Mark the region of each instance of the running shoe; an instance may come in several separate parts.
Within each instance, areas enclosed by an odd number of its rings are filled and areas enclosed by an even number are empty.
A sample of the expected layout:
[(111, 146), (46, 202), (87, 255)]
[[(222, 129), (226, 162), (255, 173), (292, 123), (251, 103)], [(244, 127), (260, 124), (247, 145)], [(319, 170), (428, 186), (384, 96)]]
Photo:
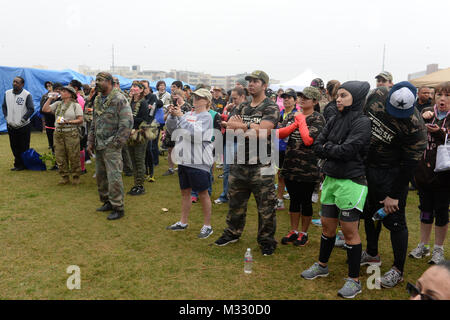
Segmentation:
[(317, 203), (319, 199), (319, 196), (317, 192), (315, 192), (312, 194), (312, 198), (311, 199), (313, 203)]
[(379, 254), (376, 256), (370, 256), (366, 251), (362, 251), (360, 264), (361, 266), (368, 265), (372, 265), (381, 266), (381, 259)]
[(347, 278), (345, 283), (343, 287), (338, 291), (338, 296), (345, 298), (351, 299), (362, 292), (361, 283), (349, 278)]
[(313, 280), (317, 278), (318, 277), (327, 277), (329, 274), (328, 266), (324, 267), (322, 267), (319, 263), (315, 262), (310, 268), (306, 270), (301, 273), (301, 277), (308, 280)]
[(385, 288), (391, 288), (395, 287), (399, 283), (403, 282), (403, 278), (400, 272), (394, 267), (393, 267), (381, 277), (380, 282), (382, 287)]
[(170, 168), (161, 176), (166, 176), (173, 175), (174, 173), (174, 169)]
[(211, 226), (203, 226), (198, 236), (199, 239), (204, 239), (208, 238), (212, 233), (213, 235), (213, 230)]
[(230, 237), (226, 235), (222, 235), (220, 238), (215, 241), (215, 245), (220, 246), (225, 246), (229, 244), (237, 242), (239, 239), (239, 237)]
[(344, 248), (345, 243), (345, 239), (342, 231), (340, 230), (339, 230), (336, 236), (335, 245), (335, 247)]
[(432, 264), (439, 264), (439, 263), (444, 261), (445, 259), (444, 254), (444, 250), (441, 248), (434, 248), (432, 253), (432, 257), (430, 261), (427, 263)]
[(226, 203), (229, 201), (225, 200), (219, 198), (215, 200), (214, 201), (215, 204), (221, 204)]
[(182, 231), (187, 229), (188, 225), (189, 224), (184, 225), (179, 221), (172, 225), (167, 227), (166, 230), (177, 231)]
[(279, 210), (285, 210), (284, 201), (281, 199), (277, 199), (277, 205), (276, 209)]
[(286, 236), (281, 239), (281, 243), (284, 245), (290, 244), (297, 240), (298, 236), (299, 236), (297, 231), (291, 230)]
[(307, 245), (309, 241), (308, 240), (308, 235), (304, 233), (299, 233), (298, 239), (294, 241), (294, 245), (297, 246), (303, 247)]
[(430, 256), (430, 249), (423, 244), (421, 242), (418, 246), (409, 253), (409, 257), (415, 258), (416, 259), (420, 259), (427, 256)]

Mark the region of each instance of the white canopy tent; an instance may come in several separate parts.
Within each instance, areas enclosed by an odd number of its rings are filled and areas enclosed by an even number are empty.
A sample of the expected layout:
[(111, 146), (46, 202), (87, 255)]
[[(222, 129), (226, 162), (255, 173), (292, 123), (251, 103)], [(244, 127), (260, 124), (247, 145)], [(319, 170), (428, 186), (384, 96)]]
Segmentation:
[(281, 89), (285, 90), (289, 88), (291, 88), (297, 91), (297, 92), (301, 91), (306, 87), (310, 86), (312, 80), (319, 77), (310, 69), (308, 69), (293, 79), (289, 81), (280, 84), (276, 84), (270, 85), (270, 89), (276, 91), (281, 88)]

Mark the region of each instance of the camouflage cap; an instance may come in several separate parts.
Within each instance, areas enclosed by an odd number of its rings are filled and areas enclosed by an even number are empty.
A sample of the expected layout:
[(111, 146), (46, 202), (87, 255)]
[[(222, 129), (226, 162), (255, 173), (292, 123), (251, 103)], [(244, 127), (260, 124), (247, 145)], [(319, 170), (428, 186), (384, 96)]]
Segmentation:
[(321, 93), (318, 88), (314, 87), (305, 87), (302, 92), (299, 93), (299, 96), (308, 99), (312, 99), (318, 101), (321, 99)]
[(114, 82), (113, 76), (110, 73), (106, 72), (101, 72), (97, 74), (96, 78), (99, 79), (104, 80), (108, 80), (112, 82)]
[(205, 88), (200, 88), (193, 92), (193, 95), (195, 95), (199, 97), (208, 99), (210, 101), (212, 100), (212, 96), (209, 90)]
[(284, 98), (293, 97), (295, 99), (297, 99), (297, 92), (294, 90), (290, 88), (288, 89), (282, 94), (281, 93), (281, 98), (286, 99)]
[(144, 85), (140, 82), (138, 81), (133, 81), (132, 84), (132, 86), (136, 86), (140, 88), (141, 89), (145, 89)]
[(269, 84), (269, 77), (266, 72), (259, 70), (255, 70), (257, 71), (254, 71), (249, 75), (245, 77), (245, 80), (249, 81), (252, 79), (258, 79), (262, 80), (265, 84)]
[(378, 79), (376, 78), (382, 78), (387, 81), (393, 81), (393, 77), (391, 73), (386, 71), (384, 71), (380, 73), (374, 78)]
[(310, 85), (312, 87), (318, 88), (320, 89), (324, 89), (324, 83), (322, 79), (318, 78), (317, 78), (313, 80), (312, 81)]

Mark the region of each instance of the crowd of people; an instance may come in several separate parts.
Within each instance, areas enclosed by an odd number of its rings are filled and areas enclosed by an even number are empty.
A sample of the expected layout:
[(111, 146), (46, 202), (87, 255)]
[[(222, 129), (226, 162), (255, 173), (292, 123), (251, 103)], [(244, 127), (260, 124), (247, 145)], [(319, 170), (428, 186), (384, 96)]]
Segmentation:
[[(329, 80), (326, 84), (318, 78), (300, 92), (290, 89), (275, 92), (269, 89), (270, 78), (265, 72), (258, 70), (237, 81), (233, 90), (199, 84), (194, 91), (179, 80), (171, 84), (171, 94), (166, 91), (166, 82), (159, 81), (154, 94), (146, 81), (134, 81), (129, 91), (121, 91), (119, 80), (106, 72), (98, 73), (94, 85), (82, 84), (75, 79), (67, 86), (57, 83), (45, 82), (47, 92), (41, 99), (41, 113), (44, 118), (49, 147), (56, 156), (56, 167), (61, 177), (60, 185), (80, 183), (80, 176), (87, 172), (84, 164), (95, 160), (95, 174), (101, 206), (97, 211), (110, 212), (108, 220), (117, 220), (124, 216), (124, 192), (122, 173), (134, 177), (134, 187), (127, 193), (133, 197), (145, 194), (145, 181), (155, 183), (154, 167), (158, 165), (161, 152), (167, 151), (169, 167), (163, 176), (178, 174), (181, 197), (181, 219), (165, 229), (172, 231), (182, 231), (188, 229), (188, 216), (193, 203), (200, 201), (204, 216), (204, 224), (197, 238), (206, 239), (214, 233), (211, 223), (213, 172), (218, 167), (223, 167), (223, 192), (213, 202), (217, 205), (227, 204), (229, 208), (226, 220), (227, 227), (214, 243), (218, 246), (225, 246), (238, 241), (243, 234), (247, 218), (247, 206), (251, 193), (255, 198), (258, 215), (257, 241), (263, 255), (273, 255), (279, 242), (275, 239), (277, 210), (284, 210), (284, 200), (289, 199), (290, 231), (279, 241), (284, 245), (307, 246), (309, 242), (308, 232), (313, 216), (313, 202), (317, 202), (320, 193), (322, 232), (317, 262), (302, 272), (301, 277), (308, 280), (329, 276), (328, 262), (334, 248), (340, 239), (347, 252), (348, 274), (338, 296), (351, 299), (363, 291), (359, 276), (362, 265), (382, 265), (378, 244), (383, 225), (389, 231), (394, 259), (393, 266), (379, 279), (383, 288), (393, 288), (403, 281), (408, 245), (408, 229), (406, 221), (406, 204), (411, 182), (418, 191), (420, 202), (420, 243), (408, 255), (418, 260), (431, 255), (430, 263), (449, 268), (444, 256), (444, 245), (448, 229), (450, 194), (450, 170), (435, 172), (438, 146), (445, 144), (450, 127), (450, 81), (431, 88), (426, 86), (418, 88), (405, 81), (394, 84), (392, 73), (384, 71), (376, 76), (376, 89), (370, 90), (369, 82)], [(2, 107), (7, 124), (14, 164), (13, 172), (26, 169), (20, 155), (30, 147), (30, 118), (34, 111), (31, 94), (24, 89), (25, 79), (16, 76), (12, 89), (6, 92)], [(413, 297), (431, 298), (409, 283), (407, 288)], [(362, 218), (368, 247), (364, 251), (358, 229)], [(279, 161), (268, 163), (262, 155), (261, 149)], [(431, 251), (430, 240), (433, 223), (435, 227), (434, 247)]]

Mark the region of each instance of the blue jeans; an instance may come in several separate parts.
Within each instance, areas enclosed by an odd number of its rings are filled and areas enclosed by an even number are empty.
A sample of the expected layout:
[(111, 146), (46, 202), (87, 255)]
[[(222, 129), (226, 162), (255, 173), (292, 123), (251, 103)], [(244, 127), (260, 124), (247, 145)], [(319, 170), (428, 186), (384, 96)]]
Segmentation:
[[(224, 153), (223, 158), (224, 156), (223, 175), (223, 191), (219, 198), (222, 202), (228, 202), (228, 197), (229, 181), (230, 165), (226, 160), (226, 148), (227, 150), (226, 146), (224, 149)], [(238, 144), (234, 143), (234, 153), (238, 152), (237, 151), (237, 145)]]

